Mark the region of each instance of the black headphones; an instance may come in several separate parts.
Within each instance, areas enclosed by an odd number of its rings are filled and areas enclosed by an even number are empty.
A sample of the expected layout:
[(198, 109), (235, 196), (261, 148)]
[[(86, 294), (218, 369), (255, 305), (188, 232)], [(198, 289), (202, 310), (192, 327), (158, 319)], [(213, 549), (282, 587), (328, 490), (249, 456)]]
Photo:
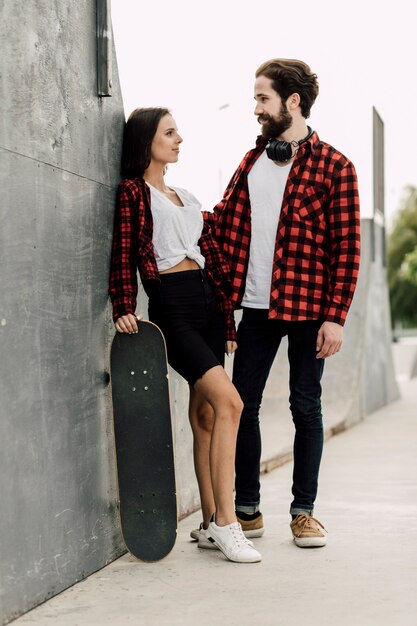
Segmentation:
[(307, 136), (299, 141), (294, 141), (290, 142), (279, 140), (270, 140), (266, 148), (266, 152), (268, 157), (274, 161), (281, 162), (287, 162), (292, 158), (293, 154), (293, 147), (297, 147), (297, 148), (311, 137), (314, 131), (308, 126), (307, 127), (309, 132)]

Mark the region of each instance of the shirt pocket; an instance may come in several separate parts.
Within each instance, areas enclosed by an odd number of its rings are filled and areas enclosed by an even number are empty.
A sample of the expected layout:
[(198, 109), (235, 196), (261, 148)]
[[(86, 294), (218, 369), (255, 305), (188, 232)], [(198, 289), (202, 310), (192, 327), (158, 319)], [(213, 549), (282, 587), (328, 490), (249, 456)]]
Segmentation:
[(300, 217), (304, 220), (310, 220), (316, 222), (317, 225), (325, 226), (325, 214), (324, 207), (326, 203), (326, 195), (325, 190), (321, 187), (308, 185), (304, 188), (298, 212)]

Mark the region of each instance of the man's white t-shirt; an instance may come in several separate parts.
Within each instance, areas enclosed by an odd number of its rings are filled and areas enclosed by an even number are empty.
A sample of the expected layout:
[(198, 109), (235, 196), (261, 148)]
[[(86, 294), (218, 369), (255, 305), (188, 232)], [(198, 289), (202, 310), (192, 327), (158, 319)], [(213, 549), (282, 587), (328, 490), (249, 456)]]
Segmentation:
[(242, 306), (250, 308), (269, 309), (272, 271), (278, 223), (285, 189), (292, 162), (283, 166), (276, 165), (267, 155), (265, 150), (253, 166), (248, 175), (248, 185), (251, 209), (251, 238), (245, 291), (242, 301)]

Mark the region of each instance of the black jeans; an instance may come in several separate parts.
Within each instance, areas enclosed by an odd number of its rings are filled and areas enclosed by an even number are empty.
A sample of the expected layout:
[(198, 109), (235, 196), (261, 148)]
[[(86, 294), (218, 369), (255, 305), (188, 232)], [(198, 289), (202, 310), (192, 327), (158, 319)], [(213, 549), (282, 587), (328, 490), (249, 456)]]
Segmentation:
[(290, 407), (295, 428), (293, 483), (292, 489), (293, 499), (290, 510), (293, 515), (303, 512), (309, 513), (313, 511), (317, 491), (319, 470), (323, 447), (323, 429), (321, 407), (321, 378), (324, 366), (324, 359), (316, 359), (316, 339), (322, 320), (291, 322), (268, 319), (268, 310), (245, 308), (238, 329), (238, 348), (235, 354), (233, 376), (233, 381), (244, 403), (237, 440), (236, 465), (236, 509), (250, 513), (258, 509), (260, 500), (260, 473), (261, 441), (259, 415), (263, 392), (269, 373), (283, 336), (288, 335), (288, 354), (290, 370)]

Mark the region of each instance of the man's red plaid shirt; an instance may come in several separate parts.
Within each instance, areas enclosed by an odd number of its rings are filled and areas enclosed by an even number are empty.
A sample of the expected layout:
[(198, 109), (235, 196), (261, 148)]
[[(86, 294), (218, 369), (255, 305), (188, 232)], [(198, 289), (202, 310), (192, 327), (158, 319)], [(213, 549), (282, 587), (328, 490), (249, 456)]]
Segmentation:
[[(150, 205), (150, 190), (142, 178), (122, 181), (118, 186), (114, 225), (112, 255), (109, 282), (109, 293), (113, 307), (113, 321), (124, 315), (135, 314), (138, 288), (137, 268), (148, 297), (158, 292), (160, 281), (152, 240), (153, 232), (153, 223)], [(213, 240), (208, 226), (205, 225), (199, 242), (200, 250), (206, 261), (205, 267), (207, 275), (215, 290), (219, 307), (222, 311), (225, 321), (226, 340), (236, 340), (236, 334), (232, 302), (230, 298), (231, 288), (228, 267), (225, 263), (218, 246)]]
[[(300, 145), (287, 181), (277, 230), (274, 262), (271, 271), (271, 286), (269, 318), (293, 321), (320, 319), (344, 324), (353, 297), (359, 270), (360, 238), (360, 220), (357, 178), (353, 164), (331, 146), (319, 140), (315, 131), (309, 140)], [(259, 136), (256, 147), (246, 154), (231, 180), (220, 203), (216, 206), (213, 213), (205, 212), (205, 219), (229, 266), (233, 289), (232, 298), (235, 308), (239, 308), (244, 294), (251, 238), (251, 212), (247, 176), (253, 165), (266, 147), (266, 140)]]

